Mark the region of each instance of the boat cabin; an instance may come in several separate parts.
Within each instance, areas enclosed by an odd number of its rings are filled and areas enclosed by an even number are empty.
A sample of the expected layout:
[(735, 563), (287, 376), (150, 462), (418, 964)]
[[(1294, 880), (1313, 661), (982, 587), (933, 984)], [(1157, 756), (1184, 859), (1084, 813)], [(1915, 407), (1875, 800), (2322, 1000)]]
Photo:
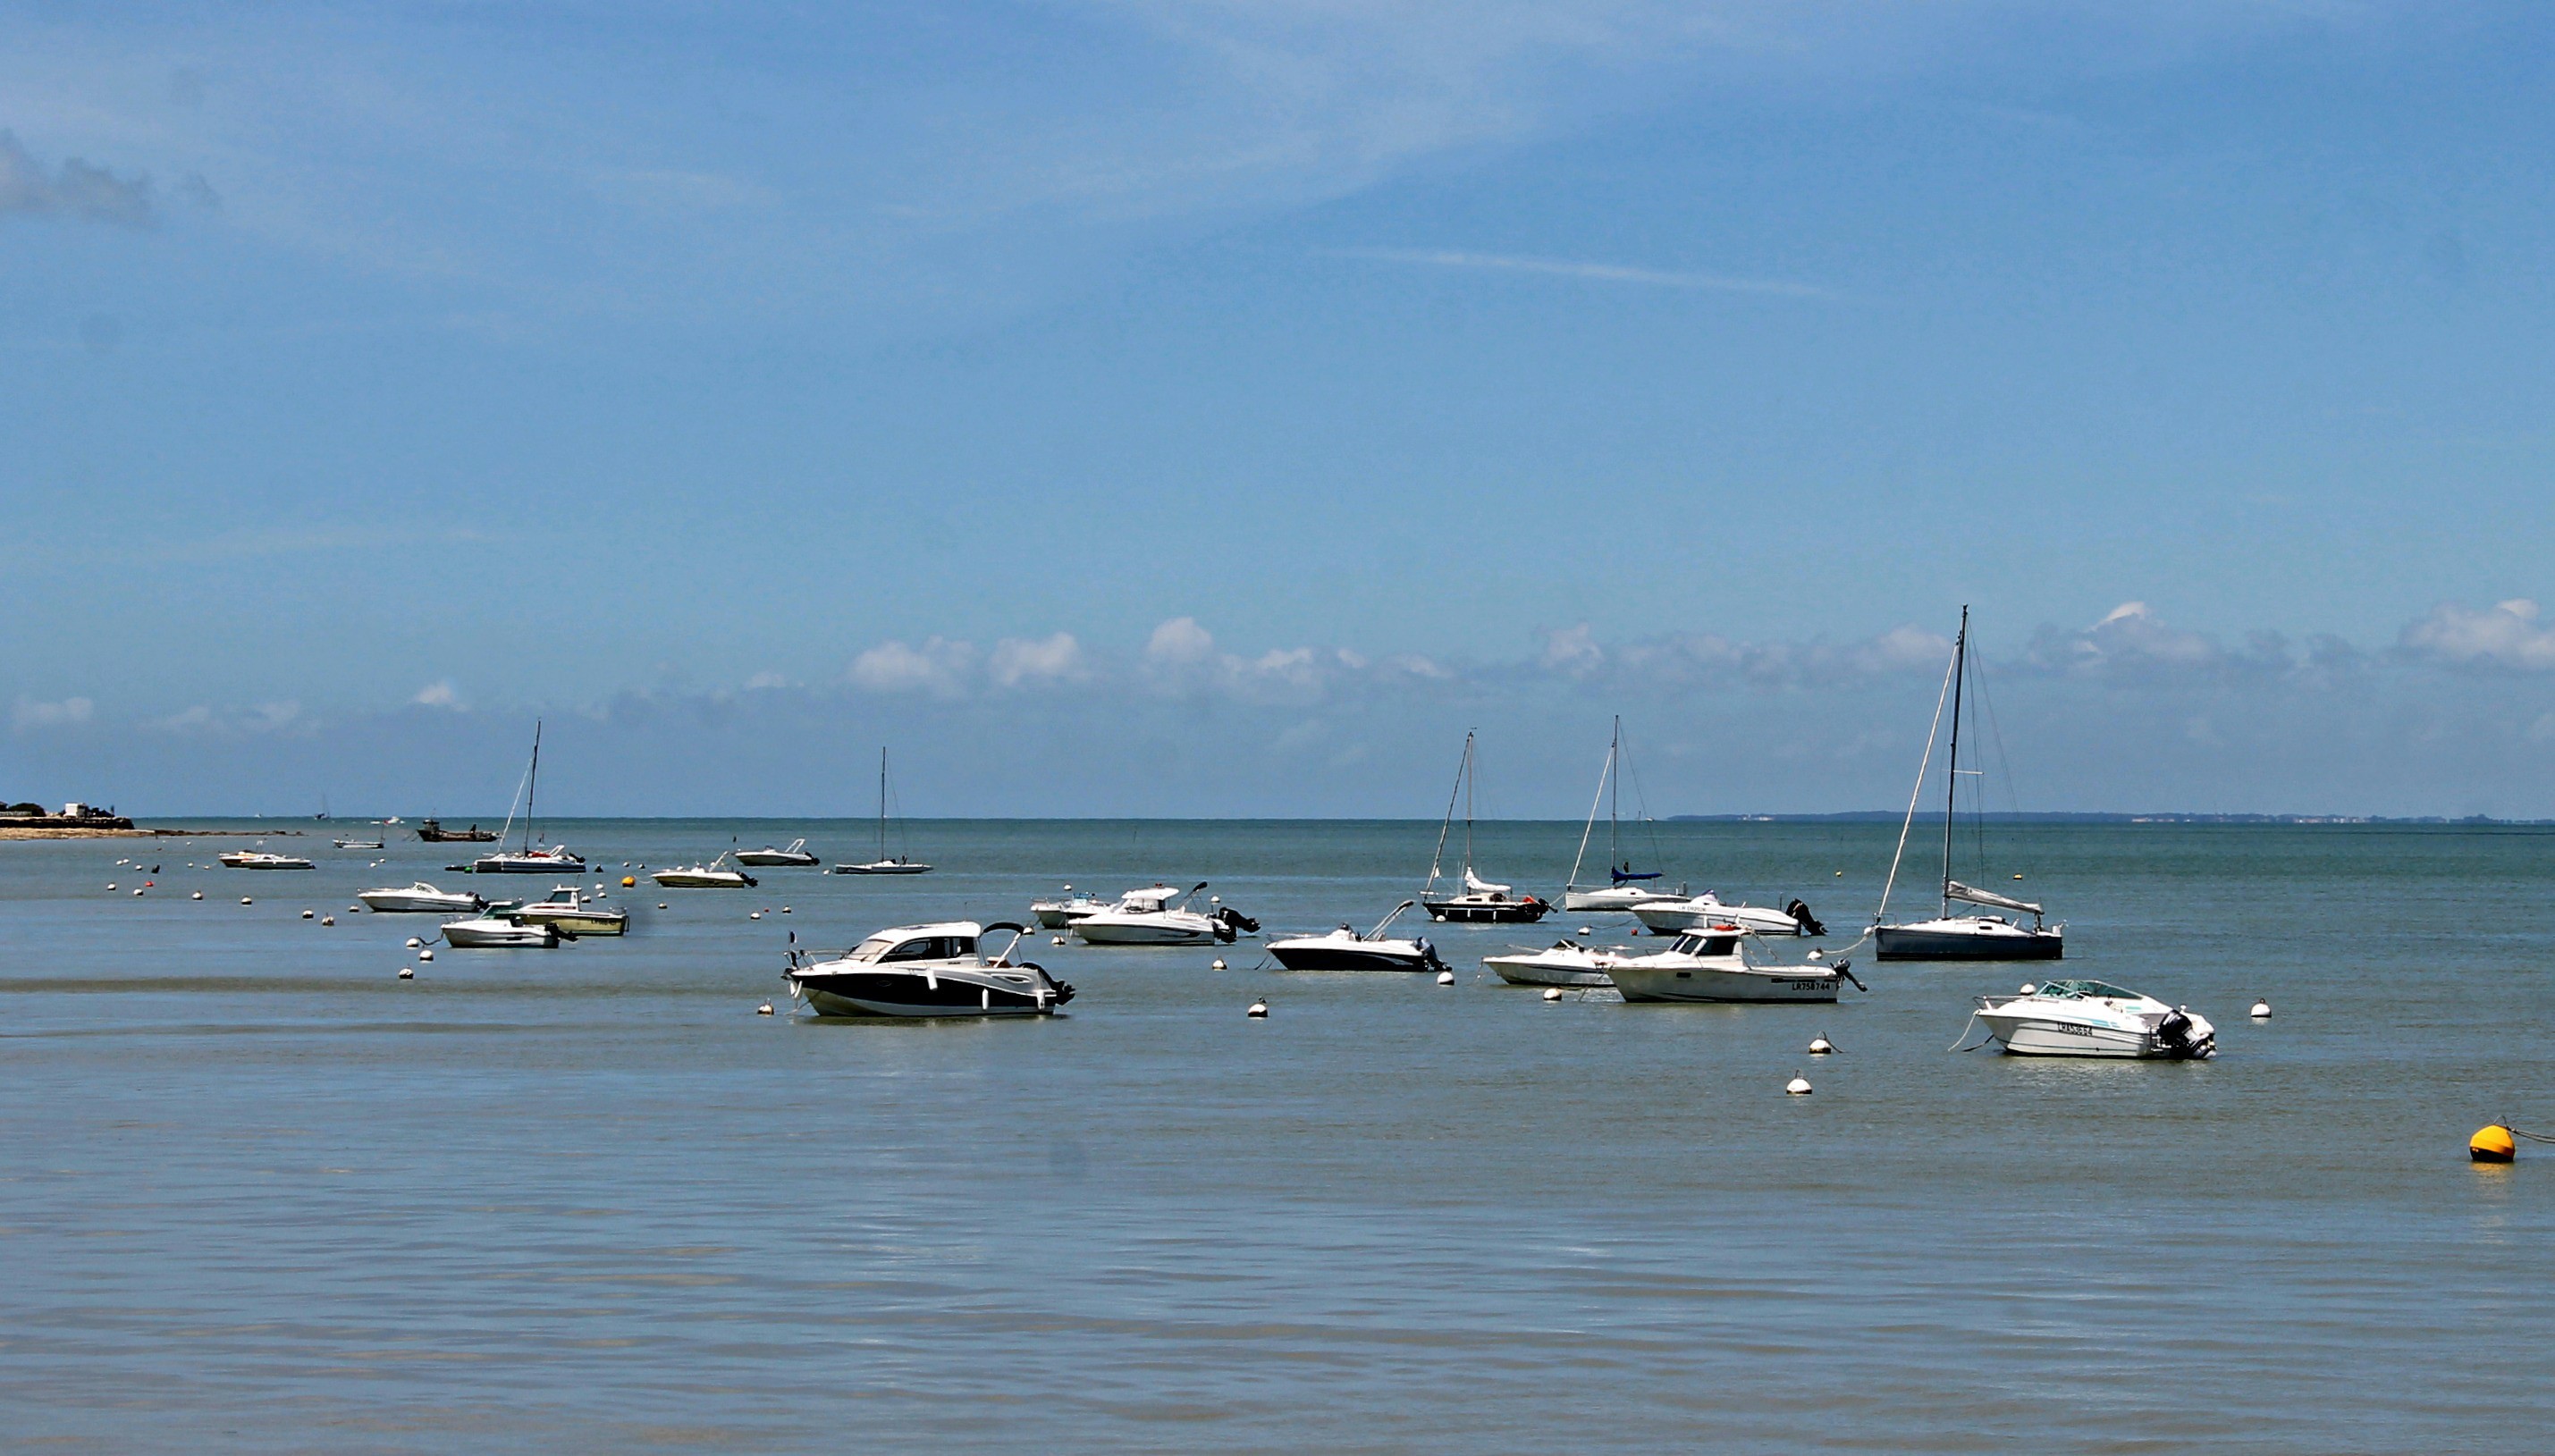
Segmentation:
[(1671, 943), (1670, 952), (1700, 958), (1730, 958), (1740, 955), (1739, 947), (1743, 932), (1727, 927), (1716, 926), (1706, 930), (1682, 933)]
[(977, 922), (945, 922), (889, 928), (873, 934), (844, 956), (845, 961), (878, 964), (924, 961), (976, 960), (982, 927)]

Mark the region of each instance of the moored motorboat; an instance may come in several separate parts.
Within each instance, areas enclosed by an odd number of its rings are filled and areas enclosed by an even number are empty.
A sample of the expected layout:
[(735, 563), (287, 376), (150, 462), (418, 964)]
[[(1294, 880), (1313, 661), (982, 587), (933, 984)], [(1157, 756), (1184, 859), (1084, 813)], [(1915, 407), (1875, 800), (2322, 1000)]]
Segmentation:
[(1749, 963), (1743, 946), (1750, 936), (1738, 929), (1696, 931), (1681, 935), (1663, 952), (1623, 958), (1611, 968), (1615, 985), (1628, 1002), (1797, 1003), (1834, 1003), (1841, 983), (1854, 980), (1848, 961), (1784, 966), (1760, 966)]
[(710, 862), (684, 867), (675, 867), (653, 872), (650, 878), (661, 888), (708, 888), (739, 889), (754, 887), (760, 882), (739, 870), (725, 867), (726, 854)]
[[(812, 962), (794, 948), (785, 975), (793, 999), (803, 999), (819, 1017), (919, 1018), (1045, 1016), (1053, 1013), (1074, 997), (1072, 986), (1054, 980), (1037, 964), (1011, 959), (1027, 927), (1007, 921), (983, 926), (970, 920), (894, 927), (876, 932), (842, 957)], [(988, 958), (981, 945), (985, 936), (1008, 929), (1013, 937), (1000, 954)]]
[(331, 840), (333, 847), (340, 850), (379, 850), (385, 848), (385, 842), (378, 839), (369, 840), (349, 837)]
[[(1118, 902), (1103, 901), (1086, 893), (1072, 893), (1073, 887), (1067, 884), (1064, 889), (1068, 896), (1034, 902), (1029, 909), (1041, 927), (1052, 929), (1067, 928), (1073, 919), (1110, 910), (1115, 906), (1128, 903), (1134, 896), (1149, 892), (1131, 892)], [(1170, 886), (1158, 885), (1151, 888), (1161, 893), (1156, 902), (1156, 908), (1180, 893)]]
[(1613, 985), (1611, 966), (1632, 954), (1626, 947), (1603, 949), (1565, 938), (1542, 950), (1520, 950), (1484, 957), (1482, 963), (1512, 985), (1555, 987), (1604, 987)]
[(306, 858), (283, 854), (249, 850), (224, 852), (216, 858), (224, 867), (257, 870), (309, 870), (315, 868), (314, 863)]
[(475, 894), (464, 892), (443, 892), (429, 883), (419, 881), (406, 888), (389, 887), (359, 892), (355, 898), (369, 910), (378, 912), (402, 912), (472, 913), (485, 908), (485, 901)]
[(1688, 899), (1655, 901), (1634, 907), (1631, 912), (1654, 933), (1674, 934), (1721, 925), (1734, 925), (1760, 935), (1825, 935), (1825, 927), (1797, 898), (1781, 909), (1726, 904), (1712, 891)]
[(588, 899), (574, 885), (555, 886), (548, 898), (508, 910), (505, 917), (524, 924), (547, 925), (570, 935), (621, 935), (627, 931), (629, 912)]
[(805, 850), (805, 839), (793, 839), (787, 848), (775, 848), (768, 846), (757, 849), (732, 851), (732, 857), (740, 865), (756, 867), (813, 867), (820, 863), (818, 856)]
[(1974, 1016), (2008, 1054), (2201, 1060), (2215, 1056), (2214, 1027), (2190, 1011), (2105, 982), (2065, 978), (2023, 988), (2011, 998), (1981, 997)]
[(1345, 924), (1323, 934), (1286, 937), (1268, 942), (1267, 949), (1285, 969), (1303, 971), (1438, 971), (1446, 969), (1426, 938), (1389, 938), (1385, 933), (1399, 915), (1411, 909), (1416, 902), (1405, 900), (1364, 935)]
[(549, 925), (520, 923), (513, 919), (492, 915), (447, 921), (439, 929), (446, 944), (456, 948), (553, 948), (561, 942), (561, 932)]
[(1207, 888), (1203, 881), (1173, 905), (1156, 901), (1139, 901), (1133, 898), (1110, 910), (1071, 920), (1069, 930), (1088, 944), (1163, 946), (1221, 944), (1233, 943), (1240, 935), (1259, 931), (1259, 922), (1217, 903), (1212, 910), (1203, 912), (1187, 909), (1188, 901)]

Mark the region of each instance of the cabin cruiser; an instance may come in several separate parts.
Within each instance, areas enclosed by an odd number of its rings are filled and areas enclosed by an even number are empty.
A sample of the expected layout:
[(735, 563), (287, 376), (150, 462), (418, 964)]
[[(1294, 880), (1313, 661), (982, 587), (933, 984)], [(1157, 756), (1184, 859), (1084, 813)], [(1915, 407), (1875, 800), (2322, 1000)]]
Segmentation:
[(748, 888), (758, 885), (758, 881), (739, 870), (724, 867), (727, 856), (723, 854), (711, 862), (654, 872), (650, 877), (657, 885), (667, 888)]
[(572, 935), (620, 935), (626, 933), (629, 911), (604, 906), (583, 896), (575, 885), (555, 886), (547, 899), (518, 907), (507, 911), (505, 917), (522, 924), (545, 925)]
[(313, 861), (303, 857), (252, 850), (224, 852), (217, 859), (224, 867), (257, 870), (309, 870), (314, 868)]
[[(1041, 927), (1052, 929), (1067, 928), (1073, 919), (1110, 910), (1148, 892), (1131, 892), (1118, 902), (1106, 902), (1084, 893), (1034, 902), (1029, 909)], [(1178, 895), (1173, 887), (1157, 885), (1151, 889), (1160, 893), (1161, 899), (1156, 902), (1156, 908)], [(1070, 894), (1073, 888), (1068, 884), (1063, 889)]]
[(1431, 918), (1443, 922), (1468, 923), (1533, 923), (1553, 909), (1550, 904), (1530, 895), (1521, 898), (1514, 896), (1514, 886), (1481, 881), (1468, 866), (1462, 874), (1462, 894), (1421, 900)]
[(1483, 958), (1483, 963), (1512, 985), (1563, 987), (1608, 987), (1614, 984), (1610, 968), (1633, 955), (1628, 947), (1597, 948), (1566, 938), (1543, 950), (1522, 950)]
[[(1259, 922), (1219, 904), (1210, 913), (1188, 910), (1188, 901), (1208, 887), (1201, 882), (1172, 906), (1157, 900), (1139, 902), (1134, 896), (1117, 908), (1071, 920), (1069, 929), (1088, 944), (1172, 946), (1233, 943), (1241, 934), (1258, 932)], [(1149, 903), (1153, 909), (1134, 908)]]
[[(839, 958), (809, 964), (806, 953), (792, 949), (786, 976), (793, 1000), (803, 999), (819, 1017), (979, 1017), (1050, 1015), (1074, 997), (1073, 987), (1055, 981), (1037, 964), (1011, 959), (1028, 927), (1008, 921), (982, 926), (972, 920), (893, 927), (879, 931)], [(1013, 937), (998, 956), (985, 955), (981, 938), (1008, 929)]]
[(486, 902), (475, 894), (464, 892), (443, 892), (430, 884), (421, 881), (406, 888), (390, 887), (359, 892), (355, 898), (370, 910), (377, 912), (405, 912), (473, 913), (485, 908)]
[(819, 863), (819, 857), (805, 850), (805, 839), (795, 839), (785, 849), (778, 849), (767, 846), (759, 849), (734, 851), (732, 856), (739, 865), (759, 867), (813, 867)]
[(1285, 969), (1308, 971), (1438, 971), (1446, 969), (1430, 942), (1425, 937), (1408, 939), (1386, 938), (1385, 932), (1398, 917), (1417, 903), (1406, 899), (1363, 936), (1346, 924), (1323, 934), (1288, 937), (1270, 941), (1266, 948)]
[(551, 925), (519, 923), (513, 919), (489, 915), (444, 922), (439, 930), (447, 945), (457, 948), (555, 948), (562, 939), (561, 931)]
[(1822, 936), (1827, 928), (1812, 914), (1805, 903), (1796, 898), (1780, 910), (1723, 903), (1714, 892), (1708, 891), (1690, 899), (1657, 901), (1632, 908), (1632, 913), (1654, 933), (1672, 934), (1724, 925), (1736, 926), (1756, 934)]
[(1841, 981), (1855, 981), (1848, 962), (1765, 967), (1749, 964), (1743, 949), (1748, 931), (1724, 927), (1680, 934), (1665, 952), (1623, 958), (1612, 967), (1613, 981), (1627, 1002), (1835, 1003)]
[(1981, 996), (1975, 1016), (2007, 1052), (2014, 1054), (2127, 1058), (2207, 1059), (2215, 1055), (2214, 1028), (2205, 1019), (2155, 999), (2100, 981), (2073, 979), (2021, 986), (2018, 996), (2004, 1000)]

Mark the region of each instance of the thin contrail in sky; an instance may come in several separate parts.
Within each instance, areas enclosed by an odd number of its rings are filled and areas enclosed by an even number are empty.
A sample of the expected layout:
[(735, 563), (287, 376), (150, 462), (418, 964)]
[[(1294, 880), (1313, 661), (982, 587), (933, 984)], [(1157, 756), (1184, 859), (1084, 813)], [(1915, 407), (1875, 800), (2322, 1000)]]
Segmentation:
[(1339, 248), (1322, 250), (1322, 255), (1424, 266), (1529, 273), (1635, 285), (1804, 298), (1834, 298), (1832, 291), (1799, 283), (1652, 269), (1601, 263), (1447, 250), (1393, 248)]

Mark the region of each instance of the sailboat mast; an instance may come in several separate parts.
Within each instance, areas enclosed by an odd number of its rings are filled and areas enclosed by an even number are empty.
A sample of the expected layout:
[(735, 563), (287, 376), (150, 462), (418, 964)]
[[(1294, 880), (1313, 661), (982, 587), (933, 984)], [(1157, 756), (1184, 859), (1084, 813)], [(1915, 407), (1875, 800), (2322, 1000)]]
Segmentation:
[(1467, 826), (1464, 861), (1465, 870), (1468, 880), (1465, 889), (1470, 890), (1469, 880), (1474, 862), (1473, 837), (1475, 804), (1474, 787), (1477, 777), (1474, 760), (1474, 735), (1468, 733), (1465, 751), (1465, 806)]
[(1952, 711), (1947, 766), (1946, 807), (1943, 838), (1943, 890), (1941, 915), (1949, 915), (1948, 888), (1951, 882), (1953, 825), (1956, 806), (1958, 768), (1958, 745), (1963, 693), (1966, 675), (1966, 637), (1968, 608), (1965, 603), (1955, 646)]
[(527, 779), (526, 809), (526, 833), (523, 844), (523, 851), (529, 854), (533, 831), (537, 790), (539, 753), (542, 733), (542, 720), (537, 719), (536, 737)]
[(1619, 841), (1620, 825), (1620, 752), (1621, 722), (1620, 715), (1615, 715), (1608, 767), (1611, 790), (1610, 805), (1610, 883), (1615, 869), (1622, 864)]
[(879, 783), (878, 857), (881, 862), (887, 860), (885, 836), (887, 809), (888, 749), (883, 745), (881, 752), (881, 765)]

